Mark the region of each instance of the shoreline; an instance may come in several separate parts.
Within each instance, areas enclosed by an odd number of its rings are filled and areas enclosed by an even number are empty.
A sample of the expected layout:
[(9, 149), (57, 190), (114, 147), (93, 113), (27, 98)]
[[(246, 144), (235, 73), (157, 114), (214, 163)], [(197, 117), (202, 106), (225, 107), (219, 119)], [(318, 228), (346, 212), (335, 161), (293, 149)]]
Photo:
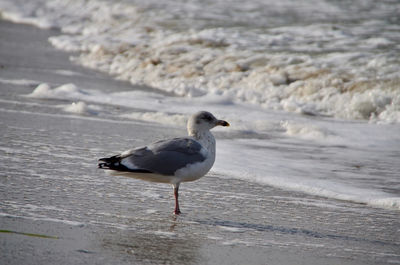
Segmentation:
[[(34, 100), (19, 96), (31, 92), (35, 85), (2, 83), (0, 109), (1, 133), (6, 137), (1, 141), (0, 214), (0, 250), (5, 264), (22, 264), (28, 261), (32, 264), (161, 264), (378, 264), (392, 264), (400, 261), (400, 257), (396, 252), (400, 245), (398, 241), (399, 213), (352, 203), (337, 201), (219, 176), (212, 173), (193, 183), (183, 183), (181, 190), (182, 216), (172, 216), (173, 198), (171, 187), (161, 184), (155, 184), (119, 177), (108, 177), (96, 168), (96, 159), (107, 153), (125, 149), (127, 140), (134, 145), (160, 138), (184, 134), (184, 130), (143, 122), (113, 121), (113, 127), (99, 119), (80, 118), (46, 107), (46, 104), (58, 104), (62, 101)], [(2, 70), (0, 78), (10, 80), (34, 80), (40, 83), (63, 84), (73, 81), (77, 86), (109, 91), (122, 91), (132, 89), (131, 85), (74, 64), (68, 60), (69, 54), (55, 49), (46, 41), (55, 32), (35, 28), (31, 26), (0, 21), (0, 33), (7, 37), (1, 41), (0, 51)], [(81, 75), (67, 76), (65, 70)]]

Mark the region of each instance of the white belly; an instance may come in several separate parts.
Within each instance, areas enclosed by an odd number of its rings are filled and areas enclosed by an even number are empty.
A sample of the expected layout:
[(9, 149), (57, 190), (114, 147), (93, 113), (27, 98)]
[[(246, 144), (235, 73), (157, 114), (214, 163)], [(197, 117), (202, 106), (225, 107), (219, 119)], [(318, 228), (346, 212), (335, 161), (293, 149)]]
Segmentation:
[(211, 155), (207, 157), (207, 159), (202, 162), (197, 162), (199, 163), (192, 164), (180, 169), (175, 172), (175, 175), (179, 181), (180, 182), (184, 182), (193, 181), (198, 179), (202, 177), (206, 174), (207, 174), (213, 165), (215, 160), (215, 155)]
[(106, 171), (109, 175), (116, 176), (122, 176), (137, 179), (143, 180), (151, 182), (168, 183), (172, 184), (177, 182), (176, 181), (176, 177), (174, 176), (163, 175), (152, 173), (145, 173), (125, 172), (112, 170), (108, 170)]

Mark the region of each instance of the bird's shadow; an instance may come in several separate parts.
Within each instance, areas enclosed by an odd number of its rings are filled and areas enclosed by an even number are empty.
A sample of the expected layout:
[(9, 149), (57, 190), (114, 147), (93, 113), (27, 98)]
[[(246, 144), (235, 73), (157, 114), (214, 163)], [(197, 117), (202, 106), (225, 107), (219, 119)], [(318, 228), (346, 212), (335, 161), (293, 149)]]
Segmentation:
[(395, 242), (387, 242), (379, 240), (372, 240), (370, 239), (351, 236), (335, 234), (319, 232), (311, 230), (300, 228), (289, 227), (270, 225), (241, 222), (230, 221), (224, 220), (196, 220), (195, 222), (205, 225), (216, 226), (245, 230), (263, 232), (277, 232), (282, 234), (293, 235), (300, 235), (302, 236), (323, 239), (340, 240), (356, 242), (362, 242), (380, 245), (383, 246), (400, 247), (400, 244)]

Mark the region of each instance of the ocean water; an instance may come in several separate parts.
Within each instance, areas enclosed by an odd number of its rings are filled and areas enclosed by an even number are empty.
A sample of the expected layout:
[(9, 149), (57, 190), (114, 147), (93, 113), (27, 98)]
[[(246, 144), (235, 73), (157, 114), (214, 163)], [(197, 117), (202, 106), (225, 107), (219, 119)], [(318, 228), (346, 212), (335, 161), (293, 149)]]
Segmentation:
[[(400, 46), (400, 4), (396, 1), (304, 1), (300, 4), (295, 0), (272, 1), (152, 1), (50, 0), (16, 1), (0, 0), (1, 17), (15, 22), (32, 24), (40, 27), (60, 29), (60, 35), (48, 38), (56, 48), (72, 52), (71, 60), (84, 66), (108, 73), (115, 78), (154, 88), (150, 91), (140, 90), (107, 92), (77, 86), (73, 81), (76, 72), (64, 72), (72, 81), (59, 86), (22, 79), (1, 79), (0, 83), (35, 86), (24, 98), (64, 101), (57, 106), (62, 112), (104, 119), (139, 120), (160, 123), (173, 127), (184, 127), (188, 115), (201, 109), (208, 110), (231, 123), (230, 129), (217, 128), (217, 160), (211, 172), (226, 178), (235, 178), (289, 190), (396, 210), (400, 210)], [(122, 111), (109, 113), (108, 105), (120, 106)]]

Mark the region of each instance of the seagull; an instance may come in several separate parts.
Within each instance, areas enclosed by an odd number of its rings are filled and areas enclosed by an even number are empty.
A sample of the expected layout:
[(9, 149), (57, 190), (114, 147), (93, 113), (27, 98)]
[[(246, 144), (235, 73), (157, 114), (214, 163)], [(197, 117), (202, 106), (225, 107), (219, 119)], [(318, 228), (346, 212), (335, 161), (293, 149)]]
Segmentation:
[(181, 212), (179, 207), (178, 194), (179, 187), (181, 182), (185, 182), (194, 181), (204, 176), (210, 170), (214, 163), (216, 154), (216, 142), (214, 137), (210, 130), (217, 126), (230, 126), (227, 121), (217, 119), (214, 115), (206, 111), (200, 111), (191, 116), (187, 123), (188, 136), (158, 141), (143, 147), (134, 148), (113, 156), (99, 159), (98, 167), (102, 169), (108, 170), (111, 175), (125, 176), (152, 182), (168, 183), (173, 185), (175, 201), (175, 207), (174, 214), (179, 215)]

